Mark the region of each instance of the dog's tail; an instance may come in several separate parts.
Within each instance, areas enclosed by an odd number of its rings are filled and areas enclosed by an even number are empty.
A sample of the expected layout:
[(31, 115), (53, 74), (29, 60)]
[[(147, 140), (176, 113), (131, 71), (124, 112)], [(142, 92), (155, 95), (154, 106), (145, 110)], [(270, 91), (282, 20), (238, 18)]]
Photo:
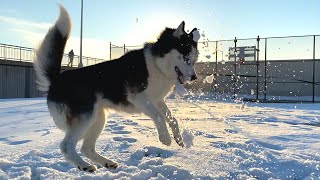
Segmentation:
[(60, 15), (56, 22), (54, 26), (50, 28), (40, 46), (36, 51), (36, 54), (34, 62), (34, 67), (36, 72), (38, 89), (41, 91), (48, 92), (51, 83), (60, 73), (61, 67), (61, 63), (66, 43), (68, 39), (71, 29), (71, 20), (67, 11), (60, 4)]

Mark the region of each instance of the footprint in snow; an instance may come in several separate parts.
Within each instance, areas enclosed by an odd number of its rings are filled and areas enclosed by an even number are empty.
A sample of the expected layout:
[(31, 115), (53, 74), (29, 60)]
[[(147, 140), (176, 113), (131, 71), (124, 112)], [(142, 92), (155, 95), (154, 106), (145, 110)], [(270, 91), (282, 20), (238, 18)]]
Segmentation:
[(137, 141), (138, 140), (134, 138), (122, 137), (114, 137), (113, 139), (114, 141), (118, 141), (121, 142), (126, 141), (130, 143), (133, 143)]
[(18, 145), (27, 143), (33, 141), (31, 140), (26, 140), (12, 141), (7, 138), (0, 138), (0, 142), (1, 141), (6, 144), (9, 145)]
[(129, 120), (128, 119), (121, 122), (126, 125), (136, 125), (139, 123), (133, 122), (135, 121)]
[(124, 128), (124, 126), (118, 125), (107, 125), (113, 130), (123, 130)]
[(115, 134), (129, 134), (132, 132), (123, 130), (119, 130), (117, 131), (113, 131), (110, 133)]
[(229, 133), (234, 134), (238, 133), (238, 131), (230, 129), (225, 129), (223, 130)]
[(285, 148), (280, 145), (272, 144), (269, 143), (256, 140), (254, 141), (250, 140), (245, 142), (247, 144), (253, 144), (257, 146), (255, 147), (259, 147), (259, 146), (263, 148), (266, 148), (274, 150), (282, 150)]
[(45, 136), (50, 134), (50, 133), (49, 129), (39, 129), (41, 130), (36, 130), (33, 132), (45, 132), (40, 136)]
[(197, 131), (193, 134), (196, 136), (203, 136), (207, 138), (221, 138), (212, 134), (209, 134), (201, 131)]
[(145, 157), (149, 157), (153, 158), (156, 157), (167, 158), (172, 156), (175, 154), (172, 151), (166, 150), (159, 148), (151, 146), (147, 147), (142, 148), (144, 149), (139, 149), (135, 151), (135, 152), (131, 154), (131, 160), (137, 160), (139, 161)]

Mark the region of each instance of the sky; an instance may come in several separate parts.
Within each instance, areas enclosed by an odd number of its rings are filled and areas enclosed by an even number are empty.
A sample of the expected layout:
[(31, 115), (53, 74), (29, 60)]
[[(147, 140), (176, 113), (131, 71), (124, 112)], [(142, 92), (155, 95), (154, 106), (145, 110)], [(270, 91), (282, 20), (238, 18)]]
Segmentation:
[[(108, 0), (84, 0), (83, 11), (84, 11), (83, 26), (83, 55), (86, 56), (107, 59), (109, 58), (109, 43), (117, 45), (140, 45), (147, 41), (154, 41), (162, 30), (166, 27), (176, 28), (182, 21), (186, 21), (186, 29), (191, 30), (196, 26), (205, 36), (205, 40), (215, 40), (239, 38), (250, 38), (260, 35), (260, 37), (281, 36), (315, 34), (320, 34), (320, 13), (319, 9), (320, 5), (320, 0), (267, 0), (263, 1), (249, 0), (157, 0), (150, 1), (142, 0)], [(25, 1), (19, 0), (1, 1), (0, 12), (0, 43), (16, 45), (35, 48), (41, 41), (48, 29), (54, 22), (59, 14), (58, 4), (62, 4), (68, 11), (72, 19), (73, 25), (71, 35), (65, 50), (67, 52), (74, 48), (75, 54), (79, 54), (80, 44), (80, 14), (81, 0), (31, 0)]]

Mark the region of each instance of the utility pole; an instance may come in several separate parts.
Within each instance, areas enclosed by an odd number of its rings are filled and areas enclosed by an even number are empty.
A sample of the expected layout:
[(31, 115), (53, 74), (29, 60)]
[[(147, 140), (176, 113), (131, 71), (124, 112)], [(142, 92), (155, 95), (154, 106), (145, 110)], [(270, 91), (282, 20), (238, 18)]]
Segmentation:
[(83, 22), (83, 0), (81, 0), (81, 20), (80, 35), (80, 61), (78, 67), (83, 67), (82, 56), (82, 36)]

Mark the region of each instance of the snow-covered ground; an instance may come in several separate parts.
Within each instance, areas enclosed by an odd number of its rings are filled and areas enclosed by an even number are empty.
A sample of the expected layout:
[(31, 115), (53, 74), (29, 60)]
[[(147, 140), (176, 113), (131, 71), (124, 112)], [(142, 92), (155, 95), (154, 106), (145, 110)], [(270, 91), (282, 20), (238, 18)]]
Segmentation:
[(151, 120), (143, 115), (127, 115), (111, 113), (105, 128), (98, 141), (97, 150), (105, 156), (118, 162), (120, 166), (115, 170), (100, 168), (93, 174), (81, 172), (64, 160), (59, 149), (59, 144), (63, 136), (62, 132), (56, 128), (49, 115), (44, 98), (39, 99), (22, 99), (0, 100), (0, 179), (138, 179), (230, 179), (320, 179), (320, 104), (273, 104), (239, 103), (192, 98), (192, 100), (182, 99), (167, 99), (168, 104), (173, 113), (179, 120), (181, 128), (190, 130), (194, 137), (193, 146), (187, 149), (179, 147), (174, 143), (169, 147), (163, 145), (158, 141), (157, 132)]

